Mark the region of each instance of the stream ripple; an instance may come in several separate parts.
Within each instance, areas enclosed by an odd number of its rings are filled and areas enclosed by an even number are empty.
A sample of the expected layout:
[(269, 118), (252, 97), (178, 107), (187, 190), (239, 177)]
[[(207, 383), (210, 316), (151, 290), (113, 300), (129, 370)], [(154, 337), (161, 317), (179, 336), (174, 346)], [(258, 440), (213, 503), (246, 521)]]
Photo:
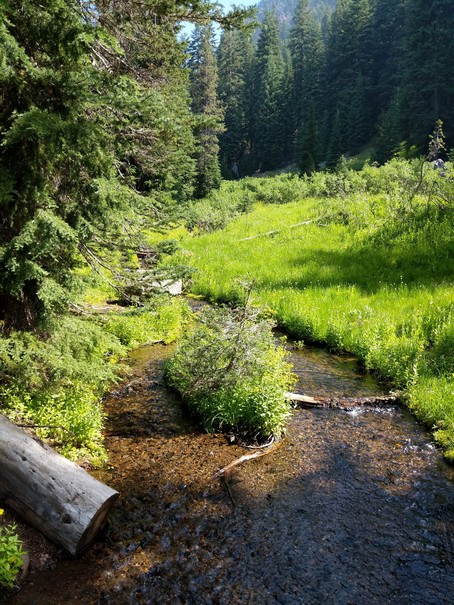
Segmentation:
[[(295, 411), (282, 446), (271, 454), (234, 468), (228, 480), (233, 502), (223, 481), (212, 477), (215, 472), (245, 452), (238, 444), (229, 445), (225, 436), (204, 434), (197, 425), (183, 416), (179, 403), (162, 383), (163, 361), (172, 349), (161, 345), (139, 349), (134, 356), (135, 377), (107, 398), (107, 445), (110, 455), (110, 468), (94, 474), (122, 493), (103, 535), (78, 561), (62, 557), (55, 569), (31, 575), (29, 583), (10, 602), (16, 605), (128, 604), (273, 605), (451, 605), (454, 601), (454, 470), (443, 462), (440, 452), (431, 444), (429, 436), (402, 408), (341, 410), (307, 409)], [(381, 388), (357, 372), (354, 360), (309, 349), (292, 352), (292, 361), (300, 378), (299, 393), (337, 397), (382, 394)]]

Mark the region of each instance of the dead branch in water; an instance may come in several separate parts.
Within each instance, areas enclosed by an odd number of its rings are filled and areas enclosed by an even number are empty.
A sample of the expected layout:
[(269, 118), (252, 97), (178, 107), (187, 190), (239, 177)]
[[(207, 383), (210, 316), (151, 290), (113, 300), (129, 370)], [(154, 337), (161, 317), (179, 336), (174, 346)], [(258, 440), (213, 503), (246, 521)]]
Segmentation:
[(361, 397), (347, 397), (343, 398), (335, 397), (312, 397), (300, 394), (287, 392), (285, 394), (286, 398), (295, 403), (300, 407), (321, 408), (338, 408), (342, 409), (354, 407), (367, 406), (382, 406), (394, 404), (399, 400), (399, 394), (393, 394), (377, 396)]
[(273, 452), (282, 445), (282, 440), (274, 443), (270, 446), (263, 450), (244, 455), (236, 459), (215, 473), (213, 477), (216, 478), (224, 475), (235, 467), (244, 462), (267, 455)]

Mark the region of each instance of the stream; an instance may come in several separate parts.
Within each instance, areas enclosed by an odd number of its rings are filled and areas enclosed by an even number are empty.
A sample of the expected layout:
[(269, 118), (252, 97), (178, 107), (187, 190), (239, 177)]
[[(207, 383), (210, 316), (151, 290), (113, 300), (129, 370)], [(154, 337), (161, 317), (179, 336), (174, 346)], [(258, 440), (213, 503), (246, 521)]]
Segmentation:
[[(110, 515), (108, 526), (96, 541), (77, 561), (61, 555), (54, 568), (31, 574), (23, 589), (9, 601), (14, 605), (133, 605), (137, 604), (302, 605), (451, 605), (454, 601), (454, 469), (443, 462), (441, 454), (432, 444), (429, 436), (402, 407), (338, 409), (296, 409), (282, 445), (272, 453), (237, 466), (229, 475), (228, 483), (213, 476), (216, 471), (245, 453), (245, 448), (229, 443), (225, 435), (205, 435), (197, 424), (184, 416), (176, 396), (165, 388), (162, 376), (163, 364), (173, 347), (157, 345), (136, 350), (133, 355), (133, 377), (106, 398), (106, 445), (110, 455), (108, 468), (93, 473), (122, 494)], [(291, 350), (291, 360), (300, 379), (296, 391), (310, 395), (343, 396), (367, 396), (386, 392), (369, 377), (359, 374), (353, 358), (333, 356), (318, 349)]]

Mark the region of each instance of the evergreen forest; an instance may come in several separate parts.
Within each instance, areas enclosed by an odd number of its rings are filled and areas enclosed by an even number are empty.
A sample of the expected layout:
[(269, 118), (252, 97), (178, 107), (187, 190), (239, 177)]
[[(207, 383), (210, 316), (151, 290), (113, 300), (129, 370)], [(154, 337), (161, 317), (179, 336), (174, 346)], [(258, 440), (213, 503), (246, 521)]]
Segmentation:
[[(0, 0), (0, 410), (14, 421), (31, 425), (66, 455), (95, 464), (104, 462), (102, 394), (125, 370), (121, 362), (128, 350), (147, 342), (176, 340), (185, 331), (191, 314), (184, 300), (169, 298), (165, 285), (182, 279), (185, 289), (234, 306), (241, 299), (235, 279), (255, 277), (251, 300), (269, 307), (280, 325), (299, 339), (354, 353), (362, 365), (401, 389), (404, 398), (435, 434), (451, 459), (454, 455), (452, 288), (452, 244), (454, 113), (454, 9), (450, 0), (342, 0), (334, 2), (260, 3), (259, 10), (236, 8), (226, 15), (217, 4), (196, 0)], [(257, 230), (245, 222), (243, 236), (259, 237), (262, 218), (265, 235), (285, 219), (298, 225), (301, 212), (323, 232), (342, 257), (338, 264), (328, 261), (334, 250), (305, 250), (307, 262), (299, 276), (289, 270), (286, 299), (295, 305), (286, 309), (264, 268), (254, 265), (255, 251), (231, 258), (216, 234), (241, 215), (257, 218)], [(214, 284), (211, 263), (223, 249), (220, 270), (229, 282)], [(311, 288), (326, 288), (326, 306), (320, 311), (309, 293)], [(330, 290), (334, 284), (351, 292), (341, 304)], [(285, 264), (276, 241), (268, 262)], [(399, 302), (382, 315), (391, 291)], [(265, 221), (257, 208), (263, 205), (273, 207)], [(354, 339), (351, 322), (362, 327)], [(267, 335), (270, 359), (277, 360)]]
[[(228, 433), (233, 443), (279, 444), (293, 411), (290, 402), (294, 380), (285, 348), (275, 340), (276, 326), (293, 338), (300, 350), (309, 345), (352, 356), (362, 377), (371, 373), (400, 402), (410, 409), (449, 462), (454, 462), (454, 11), (453, 0), (262, 0), (256, 8), (235, 7), (229, 12), (206, 0), (0, 0), (0, 414), (90, 470), (107, 466), (105, 395), (130, 376), (128, 353), (144, 345), (179, 343), (162, 376), (205, 430)], [(13, 586), (24, 556), (15, 529), (0, 519), (0, 589)], [(188, 298), (212, 302), (206, 312), (191, 311)], [(15, 557), (10, 564), (3, 555), (10, 549)]]
[(295, 160), (301, 173), (309, 173), (316, 169), (333, 168), (341, 155), (354, 156), (366, 148), (372, 160), (383, 163), (395, 154), (416, 155), (425, 150), (428, 135), (439, 118), (443, 121), (448, 144), (452, 146), (454, 134), (453, 112), (454, 78), (451, 58), (454, 51), (454, 10), (449, 2), (418, 2), (411, 0), (339, 0), (334, 8), (325, 4), (323, 12), (307, 0), (300, 0), (296, 6), (291, 21), (282, 16), (282, 3), (266, 12), (255, 44), (240, 31), (227, 31), (222, 35), (218, 51), (219, 97), (224, 104), (226, 131), (221, 137), (221, 158), (225, 177), (231, 178), (232, 164), (238, 165), (242, 176), (258, 170), (272, 170)]

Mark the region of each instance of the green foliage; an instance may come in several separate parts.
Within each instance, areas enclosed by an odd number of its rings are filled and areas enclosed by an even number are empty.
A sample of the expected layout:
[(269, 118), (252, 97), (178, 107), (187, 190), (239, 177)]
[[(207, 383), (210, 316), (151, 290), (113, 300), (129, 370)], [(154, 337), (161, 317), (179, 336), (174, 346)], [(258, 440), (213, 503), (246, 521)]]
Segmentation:
[(283, 393), (291, 388), (292, 378), (289, 365), (285, 361), (285, 351), (275, 344), (270, 321), (257, 318), (257, 313), (245, 305), (235, 309), (208, 309), (200, 315), (198, 325), (184, 336), (175, 354), (168, 364), (166, 371), (168, 383), (179, 391), (191, 411), (199, 417), (207, 430), (236, 431), (261, 439), (281, 435), (290, 412), (289, 404)]
[(126, 311), (120, 314), (112, 314), (104, 319), (105, 329), (116, 337), (127, 349), (132, 349), (138, 346), (162, 340), (166, 343), (172, 342), (180, 337), (185, 323), (189, 318), (189, 309), (186, 303), (176, 299), (171, 301), (156, 303), (153, 308), (147, 307)]
[[(335, 167), (340, 156), (356, 154), (366, 145), (372, 144), (376, 161), (385, 162), (400, 150), (408, 158), (424, 149), (427, 134), (438, 119), (443, 119), (449, 144), (453, 146), (454, 126), (452, 108), (454, 97), (454, 70), (450, 57), (453, 52), (454, 17), (449, 0), (435, 0), (429, 3), (422, 0), (345, 0), (336, 2), (332, 12), (320, 21), (314, 1), (294, 0), (273, 6), (266, 0), (259, 4), (262, 24), (258, 37), (251, 76), (244, 75), (244, 60), (249, 61), (250, 43), (237, 37), (233, 46), (233, 36), (221, 42), (219, 61), (224, 80), (237, 83), (237, 90), (224, 95), (227, 119), (223, 143), (227, 152), (224, 157), (226, 175), (232, 179), (231, 165), (240, 157), (254, 159), (254, 170), (275, 170), (285, 162), (296, 161), (304, 175), (322, 166)], [(279, 21), (283, 8), (285, 24)], [(289, 12), (294, 12), (290, 28)]]
[[(237, 9), (225, 19), (218, 6), (208, 3), (147, 2), (147, 8), (128, 2), (87, 2), (48, 0), (42, 2), (5, 0), (0, 5), (0, 268), (0, 314), (5, 330), (42, 328), (57, 315), (65, 311), (74, 294), (74, 272), (85, 262), (100, 272), (112, 248), (119, 249), (126, 260), (140, 245), (140, 230), (166, 221), (169, 208), (192, 197), (195, 172), (194, 119), (190, 112), (187, 72), (183, 69), (185, 44), (176, 40), (180, 22), (186, 19), (207, 23), (212, 17), (229, 28), (248, 13)], [(212, 111), (197, 123), (200, 146), (211, 150), (212, 117), (219, 121)], [(210, 168), (209, 188), (218, 184), (219, 170), (214, 163)], [(216, 83), (207, 76), (204, 81), (215, 91)]]
[(251, 139), (251, 124), (249, 118), (248, 109), (250, 102), (248, 84), (254, 52), (251, 36), (239, 30), (223, 31), (218, 50), (218, 62), (219, 78), (218, 91), (219, 99), (224, 108), (224, 120), (225, 130), (219, 137), (221, 164), (223, 171), (223, 177), (229, 179), (240, 178), (250, 173)]
[(255, 162), (258, 170), (270, 170), (279, 166), (285, 159), (286, 138), (285, 134), (286, 130), (285, 126), (287, 117), (285, 113), (287, 97), (285, 93), (289, 79), (279, 38), (278, 27), (275, 14), (270, 12), (265, 17), (258, 40), (254, 68), (253, 92), (254, 96), (254, 123), (253, 130)]
[(93, 459), (102, 459), (105, 454), (102, 447), (102, 437), (103, 415), (99, 400), (106, 386), (116, 378), (118, 369), (112, 362), (126, 351), (118, 341), (106, 334), (90, 320), (64, 318), (46, 341), (33, 334), (17, 332), (0, 339), (1, 372), (0, 377), (0, 393), (2, 412), (12, 419), (27, 424), (46, 425), (37, 431), (42, 438), (49, 438), (69, 457), (90, 455)]
[[(0, 587), (8, 587), (12, 588), (17, 577), (23, 565), (23, 560), (22, 558), (25, 553), (22, 548), (22, 544), (16, 533), (16, 525), (0, 526)], [(0, 508), (0, 517), (4, 511)]]
[[(255, 278), (254, 298), (256, 303), (274, 309), (278, 323), (295, 338), (307, 342), (324, 343), (334, 350), (348, 351), (356, 355), (365, 368), (390, 381), (404, 391), (412, 408), (421, 419), (434, 429), (436, 438), (452, 453), (454, 449), (454, 400), (452, 391), (454, 290), (451, 285), (453, 280), (452, 204), (454, 197), (451, 180), (425, 164), (421, 182), (421, 161), (396, 159), (380, 168), (368, 165), (360, 172), (352, 170), (344, 163), (334, 173), (316, 173), (310, 177), (287, 180), (294, 188), (295, 201), (285, 204), (256, 205), (253, 211), (229, 224), (225, 231), (187, 240), (184, 245), (193, 253), (192, 259), (198, 271), (193, 278), (192, 289), (194, 293), (225, 302), (239, 300), (239, 290), (232, 286), (235, 279)], [(256, 198), (274, 187), (270, 179), (255, 179), (254, 185)], [(447, 162), (444, 175), (450, 175), (452, 168)], [(309, 219), (311, 223), (291, 228)], [(276, 188), (283, 178), (277, 177)]]
[(180, 336), (183, 324), (190, 317), (186, 303), (176, 300), (166, 301), (149, 308), (127, 311), (122, 314), (87, 318), (64, 317), (60, 319), (46, 339), (31, 333), (17, 332), (0, 339), (0, 391), (1, 411), (13, 421), (36, 426), (38, 435), (48, 440), (69, 458), (88, 458), (94, 465), (105, 460), (102, 434), (104, 419), (101, 398), (107, 387), (117, 380), (122, 367), (119, 362), (129, 349), (156, 340), (170, 342)]
[(221, 175), (218, 155), (219, 147), (218, 136), (223, 131), (222, 122), (222, 112), (217, 97), (217, 89), (218, 81), (216, 60), (213, 47), (213, 32), (211, 24), (206, 26), (197, 26), (194, 31), (189, 49), (190, 57), (188, 61), (190, 72), (190, 91), (192, 102), (192, 108), (196, 118), (195, 136), (198, 144), (196, 153), (197, 169), (195, 195), (198, 199), (204, 197), (214, 189), (220, 188)]

